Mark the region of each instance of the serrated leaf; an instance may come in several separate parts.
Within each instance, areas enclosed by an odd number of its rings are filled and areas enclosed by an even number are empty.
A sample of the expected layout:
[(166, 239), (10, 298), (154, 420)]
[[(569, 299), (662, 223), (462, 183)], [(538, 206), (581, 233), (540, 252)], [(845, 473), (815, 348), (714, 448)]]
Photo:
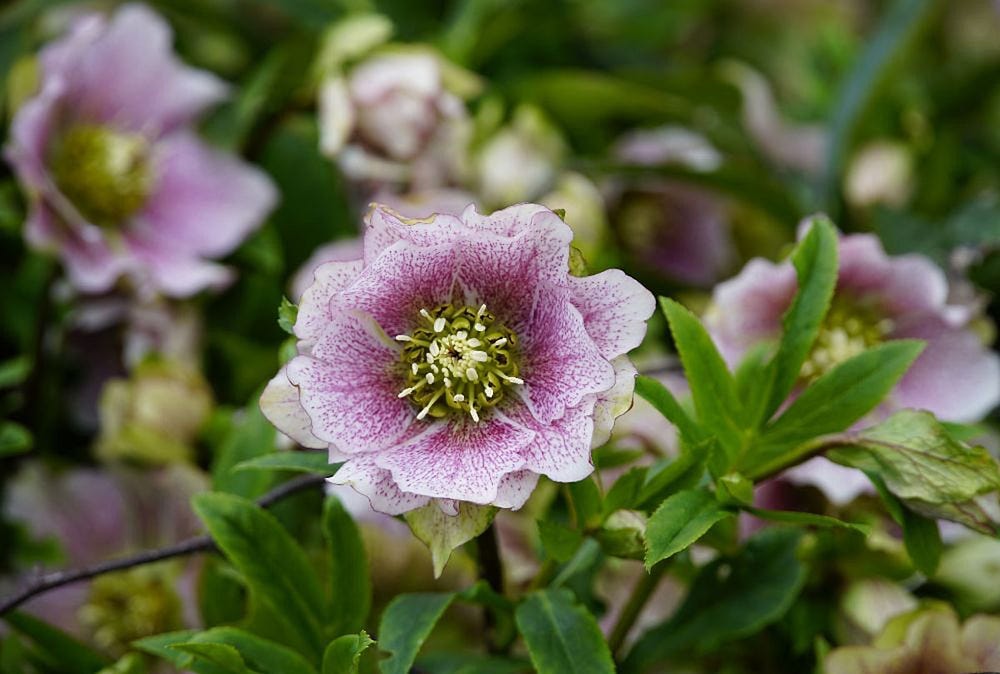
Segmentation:
[(382, 661), (379, 666), (382, 674), (408, 674), (420, 648), (446, 609), (454, 599), (454, 593), (416, 593), (397, 596), (386, 608), (382, 615), (378, 635), (378, 642), (380, 650), (390, 653), (391, 657)]
[(704, 326), (691, 312), (678, 303), (668, 298), (660, 298), (662, 309), (668, 320), (690, 387), (700, 426), (711, 431), (717, 438), (729, 462), (739, 454), (744, 442), (742, 422), (744, 411), (736, 391), (734, 379)]
[(988, 451), (980, 447), (971, 447), (954, 439), (929, 412), (904, 410), (895, 414), (883, 423), (861, 431), (834, 436), (821, 441), (828, 450), (826, 457), (838, 463), (859, 469), (877, 477), (889, 492), (901, 499), (906, 506), (925, 516), (954, 520), (984, 533), (995, 533), (996, 523), (987, 511), (975, 502), (978, 497), (991, 497), (1000, 487), (1000, 468)]
[(133, 647), (143, 652), (160, 658), (172, 664), (179, 668), (186, 657), (183, 653), (171, 649), (172, 645), (188, 642), (198, 633), (194, 630), (181, 630), (147, 637), (131, 642)]
[(668, 497), (649, 519), (646, 529), (646, 549), (645, 564), (647, 569), (685, 549), (702, 537), (714, 524), (732, 515), (729, 511), (724, 510), (712, 494), (704, 490), (685, 490)]
[(363, 629), (359, 634), (351, 634), (338, 637), (329, 644), (324, 654), (322, 666), (322, 674), (358, 674), (358, 667), (360, 659), (365, 650), (375, 643)]
[(370, 611), (372, 600), (372, 584), (369, 572), (369, 562), (360, 531), (351, 516), (336, 497), (328, 496), (324, 505), (323, 518), (323, 529), (327, 542), (331, 560), (329, 580), (331, 588), (329, 610), (330, 633), (343, 634), (360, 630), (364, 625)]
[(811, 228), (795, 249), (792, 258), (798, 281), (798, 289), (792, 304), (782, 318), (783, 332), (777, 351), (771, 363), (766, 384), (768, 395), (765, 408), (752, 419), (756, 423), (765, 422), (783, 404), (795, 385), (803, 365), (815, 341), (830, 304), (838, 278), (838, 235), (831, 222), (823, 216), (813, 217)]
[(741, 459), (736, 469), (751, 479), (756, 479), (792, 464), (812, 450), (802, 444), (818, 436), (845, 430), (877, 406), (891, 390), (921, 352), (924, 343), (911, 340), (898, 340), (874, 347), (843, 362), (819, 378), (800, 395), (781, 415), (764, 430), (755, 444)]
[(613, 674), (615, 670), (610, 651), (592, 614), (573, 601), (572, 595), (569, 591), (550, 588), (530, 594), (517, 609), (515, 616), (517, 625), (525, 641), (533, 664), (538, 674)]
[(2, 617), (8, 626), (34, 643), (38, 648), (38, 653), (47, 665), (60, 672), (67, 674), (91, 674), (109, 664), (106, 658), (61, 630), (29, 614), (18, 612), (12, 612)]
[(288, 334), (294, 336), (294, 326), (297, 320), (298, 310), (298, 306), (283, 296), (278, 309), (278, 317), (277, 321), (279, 326)]
[(246, 580), (253, 600), (262, 603), (300, 637), (301, 643), (297, 645), (307, 657), (318, 659), (326, 643), (323, 630), (325, 613), (321, 586), (303, 551), (276, 518), (253, 503), (240, 497), (219, 493), (198, 494), (193, 500), (194, 509), (205, 524), (215, 542)]
[(783, 616), (792, 604), (805, 582), (806, 570), (796, 555), (802, 532), (792, 528), (770, 528), (752, 537), (737, 555), (713, 560), (699, 571), (679, 609), (670, 619), (646, 632), (627, 656), (620, 671), (626, 674), (644, 671), (651, 664), (676, 655), (686, 650), (711, 651), (727, 641), (752, 635)]
[(273, 471), (278, 470), (311, 473), (322, 475), (334, 475), (338, 464), (328, 464), (328, 455), (326, 451), (282, 451), (264, 455), (238, 463), (232, 470), (237, 471), (256, 470)]

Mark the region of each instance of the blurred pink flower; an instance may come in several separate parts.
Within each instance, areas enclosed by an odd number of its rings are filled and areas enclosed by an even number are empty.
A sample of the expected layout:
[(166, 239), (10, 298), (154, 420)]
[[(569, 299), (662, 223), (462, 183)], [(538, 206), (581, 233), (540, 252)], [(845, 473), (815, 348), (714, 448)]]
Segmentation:
[(570, 228), (545, 207), (524, 204), (483, 217), (471, 206), (459, 217), (441, 214), (424, 221), (406, 221), (388, 209), (376, 206), (367, 218), (363, 260), (323, 264), (303, 297), (295, 329), (300, 353), (267, 386), (260, 404), (266, 416), (283, 432), (306, 447), (329, 447), (331, 460), (345, 462), (331, 481), (354, 486), (381, 512), (398, 515), (436, 501), (446, 513), (457, 514), (459, 501), (518, 509), (529, 496), (540, 474), (564, 482), (580, 480), (591, 472), (590, 447), (606, 440), (623, 398), (631, 397), (635, 372), (625, 354), (641, 342), (655, 303), (651, 294), (617, 269), (582, 278), (568, 275)]
[(143, 5), (124, 5), (108, 19), (93, 14), (78, 21), (68, 34), (41, 51), (41, 88), (37, 95), (22, 106), (12, 123), (7, 156), (32, 202), (25, 233), (31, 246), (56, 251), (62, 258), (72, 284), (86, 292), (108, 291), (121, 276), (128, 276), (143, 291), (183, 297), (230, 281), (232, 271), (208, 260), (229, 254), (263, 219), (276, 200), (276, 190), (262, 172), (201, 143), (190, 127), (200, 113), (225, 97), (226, 85), (209, 73), (182, 65), (171, 52), (171, 31), (165, 22)]
[[(919, 255), (888, 256), (875, 235), (860, 234), (841, 236), (839, 248), (840, 263), (838, 281), (832, 305), (815, 344), (801, 372), (803, 383), (815, 379), (850, 357), (874, 345), (892, 339), (915, 338), (927, 342), (923, 352), (874, 415), (882, 416), (901, 408), (926, 409), (946, 421), (967, 422), (980, 419), (1000, 402), (1000, 360), (967, 325), (973, 316), (967, 308), (947, 303), (948, 283), (943, 272), (929, 260)], [(734, 366), (752, 345), (779, 336), (782, 316), (791, 304), (798, 283), (790, 261), (777, 264), (755, 258), (734, 278), (717, 286), (705, 321), (725, 359)], [(846, 502), (870, 486), (863, 473), (831, 464), (824, 459), (814, 459), (785, 473), (786, 478), (818, 485), (834, 502)]]
[[(724, 273), (734, 257), (734, 249), (730, 234), (730, 225), (725, 203), (716, 195), (678, 180), (664, 179), (653, 174), (639, 179), (621, 180), (615, 187), (615, 219), (622, 243), (648, 271), (691, 285), (708, 287)], [(618, 161), (637, 166), (680, 165), (695, 171), (712, 171), (722, 162), (718, 151), (702, 136), (682, 128), (663, 127), (630, 132), (621, 138), (614, 148)]]
[(321, 134), (321, 149), (326, 155), (337, 158), (342, 169), (350, 178), (382, 184), (407, 184), (413, 189), (435, 188), (452, 183), (462, 171), (466, 145), (471, 127), (463, 101), (444, 86), (444, 66), (439, 56), (430, 51), (413, 50), (375, 54), (352, 68), (346, 76), (340, 75), (327, 78), (320, 89), (319, 106)]
[[(195, 469), (178, 465), (153, 472), (119, 468), (113, 470), (75, 469), (58, 473), (40, 464), (27, 464), (12, 481), (3, 505), (5, 517), (23, 525), (34, 538), (55, 540), (65, 556), (60, 566), (78, 567), (92, 564), (148, 548), (174, 543), (200, 532), (201, 526), (187, 503), (194, 494), (207, 488), (207, 480)], [(65, 586), (31, 599), (25, 610), (116, 655), (133, 639), (184, 626), (195, 626), (199, 623), (195, 598), (197, 559), (159, 564), (102, 576), (96, 581)], [(1, 587), (29, 581), (34, 572), (0, 582)]]

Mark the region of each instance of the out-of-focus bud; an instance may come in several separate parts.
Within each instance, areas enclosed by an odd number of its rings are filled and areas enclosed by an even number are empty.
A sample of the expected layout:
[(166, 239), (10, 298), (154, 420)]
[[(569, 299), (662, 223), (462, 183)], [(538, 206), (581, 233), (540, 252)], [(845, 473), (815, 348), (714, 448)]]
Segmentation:
[(518, 203), (536, 200), (554, 186), (562, 159), (566, 151), (566, 146), (557, 128), (552, 125), (538, 109), (530, 106), (521, 106), (515, 111), (512, 121), (484, 143), (474, 160), (479, 192), (487, 208), (499, 208)]
[(195, 371), (163, 362), (148, 362), (138, 366), (129, 379), (113, 379), (106, 384), (100, 400), (101, 429), (96, 445), (97, 456), (103, 460), (152, 465), (162, 465), (189, 461), (193, 458), (195, 441), (212, 411), (213, 397), (207, 382)]
[(934, 578), (935, 582), (951, 590), (962, 605), (970, 610), (994, 610), (1000, 606), (1000, 542), (994, 538), (981, 535), (970, 535), (947, 549), (943, 553), (938, 571)]
[(565, 212), (564, 220), (574, 230), (574, 245), (581, 252), (586, 260), (595, 260), (608, 235), (608, 224), (604, 200), (599, 190), (587, 177), (575, 172), (564, 172), (557, 180), (555, 189), (540, 199), (540, 203), (554, 210), (560, 209)]
[(906, 203), (912, 191), (914, 181), (913, 170), (913, 158), (907, 147), (901, 143), (883, 140), (870, 143), (862, 148), (852, 159), (846, 174), (844, 190), (848, 202), (855, 207), (862, 208), (880, 205), (899, 207)]
[(883, 578), (869, 578), (856, 581), (851, 584), (841, 599), (840, 608), (842, 633), (839, 640), (844, 643), (868, 643), (881, 632), (891, 618), (916, 608), (918, 602), (912, 595), (899, 585)]

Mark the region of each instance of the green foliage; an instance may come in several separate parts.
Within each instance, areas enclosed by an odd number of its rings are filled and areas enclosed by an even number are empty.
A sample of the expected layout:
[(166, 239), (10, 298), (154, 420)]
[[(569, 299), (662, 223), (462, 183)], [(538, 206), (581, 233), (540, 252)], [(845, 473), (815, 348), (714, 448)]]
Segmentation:
[(537, 524), (540, 538), (546, 557), (561, 563), (569, 561), (583, 542), (583, 534), (560, 523), (546, 520), (539, 520)]
[(565, 590), (550, 589), (533, 593), (523, 601), (516, 611), (517, 626), (524, 637), (533, 664), (538, 674), (560, 674), (564, 672), (572, 672), (580, 674), (603, 674), (616, 672), (610, 652), (592, 615), (582, 607), (574, 602), (571, 593)]
[(453, 593), (422, 593), (398, 595), (386, 608), (379, 625), (378, 639), (379, 649), (392, 655), (380, 663), (380, 671), (384, 674), (409, 674), (411, 668), (421, 646), (454, 598)]
[(330, 642), (324, 654), (322, 664), (322, 674), (358, 674), (358, 667), (361, 656), (374, 642), (363, 629), (359, 634), (350, 634), (339, 637)]
[(239, 463), (233, 467), (233, 471), (284, 471), (332, 475), (337, 467), (328, 463), (328, 455), (326, 451), (280, 451), (273, 453), (262, 455)]
[(297, 320), (298, 310), (298, 306), (291, 302), (283, 295), (278, 311), (278, 325), (287, 333), (294, 336), (294, 326)]
[(710, 651), (725, 642), (752, 634), (780, 618), (789, 608), (801, 589), (806, 577), (806, 569), (797, 556), (801, 533), (795, 529), (775, 528), (761, 532), (749, 540), (744, 548), (733, 557), (720, 557), (702, 568), (694, 580), (683, 603), (669, 620), (648, 631), (628, 654), (621, 669), (624, 673), (644, 671), (650, 663), (674, 656), (684, 651)]
[(674, 494), (665, 500), (650, 518), (647, 528), (645, 564), (647, 569), (685, 549), (702, 537), (713, 525), (730, 515), (709, 492), (702, 490), (686, 490)]
[(193, 635), (190, 640), (170, 644), (168, 648), (192, 656), (182, 661), (182, 667), (192, 669), (199, 674), (294, 674), (316, 674), (316, 670), (302, 656), (286, 647), (233, 627), (218, 627)]
[(228, 428), (217, 450), (212, 468), (213, 489), (250, 498), (257, 497), (266, 492), (272, 482), (272, 476), (264, 472), (241, 470), (237, 467), (247, 462), (274, 453), (277, 434), (274, 428), (263, 415), (256, 403), (260, 395), (255, 395), (245, 409), (242, 415), (234, 415), (229, 421)]
[(193, 502), (195, 510), (222, 551), (244, 578), (249, 588), (252, 600), (266, 607), (296, 636), (296, 648), (309, 657), (318, 659), (326, 643), (324, 627), (326, 612), (320, 583), (302, 550), (274, 516), (243, 498), (221, 493), (207, 493), (196, 496)]
[(58, 629), (26, 613), (14, 612), (3, 615), (3, 619), (10, 628), (30, 641), (35, 647), (33, 654), (48, 667), (66, 674), (92, 674), (109, 663), (107, 659), (82, 643)]
[(330, 555), (330, 603), (328, 611), (329, 633), (343, 634), (359, 631), (365, 624), (372, 604), (372, 584), (369, 572), (369, 562), (358, 527), (338, 499), (332, 496), (327, 498), (324, 507), (322, 524)]
[(20, 424), (8, 421), (0, 421), (0, 458), (25, 453), (31, 449), (33, 441), (30, 431)]

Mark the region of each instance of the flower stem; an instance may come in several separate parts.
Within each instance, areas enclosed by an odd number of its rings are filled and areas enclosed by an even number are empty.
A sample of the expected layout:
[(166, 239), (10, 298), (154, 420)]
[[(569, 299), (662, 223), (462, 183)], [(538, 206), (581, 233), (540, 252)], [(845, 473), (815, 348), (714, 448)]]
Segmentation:
[(608, 644), (612, 654), (616, 654), (621, 648), (625, 639), (641, 613), (665, 572), (667, 565), (663, 563), (658, 563), (648, 573), (644, 573), (636, 583), (623, 609), (608, 638)]
[[(90, 579), (104, 574), (194, 553), (212, 551), (217, 548), (210, 536), (203, 535), (190, 538), (171, 546), (141, 552), (131, 556), (103, 562), (87, 567), (57, 571), (43, 575), (27, 587), (0, 602), (0, 616), (18, 607), (34, 597), (62, 586)], [(268, 507), (300, 491), (323, 484), (325, 477), (318, 475), (306, 475), (285, 482), (261, 497), (256, 503), (262, 507)]]
[[(503, 568), (499, 550), (498, 538), (496, 532), (495, 523), (491, 523), (489, 527), (476, 539), (478, 558), (479, 575), (490, 587), (493, 591), (500, 595), (504, 594)], [(493, 609), (484, 605), (484, 614), (486, 645), (489, 652), (494, 653), (499, 653), (502, 649), (497, 646), (497, 619)]]

